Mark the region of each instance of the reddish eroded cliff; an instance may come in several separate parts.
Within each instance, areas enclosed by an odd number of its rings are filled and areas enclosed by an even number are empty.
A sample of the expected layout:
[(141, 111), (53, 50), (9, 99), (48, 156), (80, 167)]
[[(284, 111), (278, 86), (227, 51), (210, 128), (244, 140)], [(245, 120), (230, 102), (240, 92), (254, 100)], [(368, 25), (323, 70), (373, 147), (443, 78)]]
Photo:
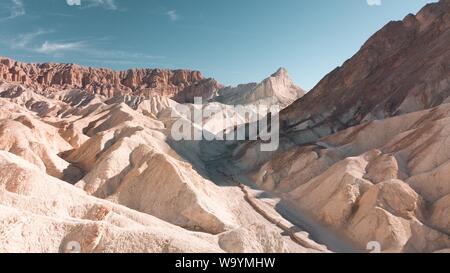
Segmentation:
[(204, 78), (200, 71), (178, 70), (146, 69), (132, 69), (124, 71), (116, 71), (109, 69), (84, 67), (73, 64), (58, 64), (54, 63), (36, 64), (21, 63), (7, 58), (0, 57), (0, 79), (8, 82), (19, 83), (31, 88), (39, 93), (46, 94), (50, 93), (55, 90), (68, 89), (82, 89), (88, 92), (105, 96), (109, 98), (122, 95), (149, 96), (155, 94), (173, 98), (179, 102), (192, 102), (194, 96), (200, 96), (208, 100), (218, 89), (222, 87), (218, 82), (213, 79)]

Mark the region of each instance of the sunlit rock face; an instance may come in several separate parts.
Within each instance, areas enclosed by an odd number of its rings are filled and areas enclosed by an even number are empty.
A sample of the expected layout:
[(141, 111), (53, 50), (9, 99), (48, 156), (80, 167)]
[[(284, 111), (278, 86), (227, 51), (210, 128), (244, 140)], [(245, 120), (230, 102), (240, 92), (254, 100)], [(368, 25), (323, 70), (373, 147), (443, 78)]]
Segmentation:
[(300, 87), (296, 86), (290, 78), (286, 69), (280, 68), (277, 72), (272, 75), (258, 84), (254, 83), (240, 85), (236, 87), (232, 87), (221, 89), (219, 92), (219, 96), (214, 100), (230, 105), (278, 105), (283, 108), (286, 107), (304, 95), (306, 93)]
[(180, 102), (193, 102), (194, 97), (198, 96), (207, 99), (211, 98), (221, 86), (218, 82), (213, 79), (204, 78), (199, 71), (179, 70), (144, 69), (133, 69), (125, 71), (115, 71), (108, 69), (100, 69), (84, 67), (73, 64), (57, 64), (53, 63), (35, 64), (22, 63), (6, 58), (0, 58), (0, 79), (9, 82), (19, 83), (45, 94), (51, 94), (52, 91), (66, 89), (82, 89), (92, 94), (98, 94), (110, 98), (121, 95), (131, 95), (148, 97), (152, 95), (160, 95), (175, 99)]

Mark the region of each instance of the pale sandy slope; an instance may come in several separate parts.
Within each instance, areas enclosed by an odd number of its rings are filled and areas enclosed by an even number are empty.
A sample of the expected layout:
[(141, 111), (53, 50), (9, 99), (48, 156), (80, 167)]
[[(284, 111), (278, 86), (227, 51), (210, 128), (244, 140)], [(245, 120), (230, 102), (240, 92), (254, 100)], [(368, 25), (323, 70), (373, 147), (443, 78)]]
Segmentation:
[(450, 173), (450, 104), (444, 104), (436, 108), (380, 121), (369, 122), (322, 139), (315, 143), (297, 148), (278, 154), (253, 175), (254, 181), (264, 189), (279, 193), (301, 211), (306, 212), (321, 222), (343, 232), (363, 247), (370, 241), (379, 241), (385, 251), (408, 251), (431, 252), (450, 247), (450, 202), (450, 183), (448, 174)]
[[(4, 97), (0, 99), (0, 129), (1, 139), (0, 164), (1, 214), (0, 233), (0, 247), (2, 252), (55, 252), (64, 251), (67, 243), (74, 241), (81, 243), (83, 252), (307, 252), (326, 251), (326, 247), (320, 246), (309, 239), (307, 233), (300, 234), (303, 244), (295, 242), (280, 229), (251, 207), (240, 188), (218, 186), (200, 174), (167, 144), (173, 119), (168, 114), (177, 103), (165, 98), (155, 97), (141, 103), (135, 111), (124, 103), (116, 102), (108, 105), (99, 97), (87, 97), (76, 91), (56, 93), (52, 98), (42, 97), (23, 87), (2, 85)], [(34, 108), (34, 104), (39, 104), (42, 108)]]

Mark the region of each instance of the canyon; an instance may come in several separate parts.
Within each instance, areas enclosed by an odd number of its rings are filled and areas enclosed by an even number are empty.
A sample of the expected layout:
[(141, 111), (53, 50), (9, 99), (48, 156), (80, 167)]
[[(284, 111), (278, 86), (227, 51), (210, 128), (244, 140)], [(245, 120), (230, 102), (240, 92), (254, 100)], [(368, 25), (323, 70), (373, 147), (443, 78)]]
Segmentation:
[[(85, 67), (74, 64), (30, 64), (0, 57), (0, 252), (70, 252), (74, 242), (81, 252), (131, 253), (150, 252), (308, 253), (367, 252), (369, 243), (378, 242), (383, 252), (450, 252), (450, 1), (443, 0), (426, 6), (416, 15), (409, 14), (402, 21), (390, 22), (370, 38), (354, 56), (330, 73), (308, 92), (294, 84), (285, 68), (281, 68), (261, 82), (227, 87), (197, 71), (150, 69), (133, 69), (125, 71)], [(233, 132), (251, 122), (231, 109), (233, 105), (280, 106), (280, 147), (275, 151), (263, 152), (263, 140), (201, 141), (175, 140), (170, 132), (174, 123), (182, 119), (198, 130), (214, 135)], [(179, 109), (183, 106), (193, 108), (218, 107), (219, 113), (197, 123)], [(237, 127), (222, 126), (221, 117), (235, 117)], [(196, 97), (203, 98), (203, 105), (193, 104)]]

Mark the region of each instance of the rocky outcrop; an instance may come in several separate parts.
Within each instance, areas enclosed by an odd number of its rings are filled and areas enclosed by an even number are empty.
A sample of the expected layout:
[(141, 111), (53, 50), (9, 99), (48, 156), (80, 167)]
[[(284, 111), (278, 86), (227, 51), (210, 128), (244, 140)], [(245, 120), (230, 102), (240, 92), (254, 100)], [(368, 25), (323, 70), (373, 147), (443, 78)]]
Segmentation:
[(58, 64), (54, 63), (36, 64), (30, 64), (18, 62), (7, 58), (0, 58), (0, 80), (12, 83), (19, 83), (45, 94), (51, 94), (54, 90), (71, 89), (81, 89), (93, 94), (98, 94), (110, 98), (121, 95), (128, 95), (148, 97), (152, 95), (159, 95), (169, 97), (183, 103), (188, 102), (193, 102), (193, 97), (198, 96), (208, 99), (212, 97), (221, 86), (218, 82), (213, 79), (205, 79), (199, 71), (179, 70), (144, 69), (132, 69), (125, 71), (115, 71), (108, 69), (83, 67), (75, 64)]
[(283, 111), (280, 116), (284, 129), (296, 143), (310, 142), (343, 129), (360, 124), (361, 122), (380, 119), (430, 108), (450, 101), (450, 53), (448, 46), (450, 39), (450, 1), (443, 0), (439, 2), (427, 5), (416, 15), (409, 15), (402, 21), (391, 22), (384, 27), (368, 40), (359, 52), (341, 66), (330, 73), (323, 79), (310, 92)]
[(304, 95), (305, 93), (302, 89), (295, 85), (290, 78), (286, 69), (280, 68), (277, 72), (272, 75), (258, 84), (254, 83), (240, 85), (236, 87), (228, 87), (220, 90), (215, 100), (219, 102), (231, 105), (250, 105), (248, 104), (257, 105), (278, 105), (282, 108), (286, 107), (296, 100)]

